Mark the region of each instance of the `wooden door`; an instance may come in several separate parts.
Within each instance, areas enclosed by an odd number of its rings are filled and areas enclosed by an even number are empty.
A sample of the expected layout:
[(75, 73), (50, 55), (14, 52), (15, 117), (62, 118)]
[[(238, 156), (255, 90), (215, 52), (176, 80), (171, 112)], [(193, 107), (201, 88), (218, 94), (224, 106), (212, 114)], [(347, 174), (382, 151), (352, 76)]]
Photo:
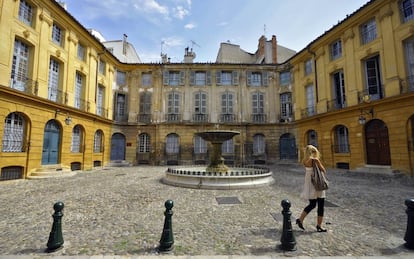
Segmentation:
[(389, 142), (388, 129), (386, 125), (383, 121), (375, 119), (368, 122), (365, 127), (366, 156), (367, 164), (378, 165), (391, 165), (391, 161), (390, 152)]

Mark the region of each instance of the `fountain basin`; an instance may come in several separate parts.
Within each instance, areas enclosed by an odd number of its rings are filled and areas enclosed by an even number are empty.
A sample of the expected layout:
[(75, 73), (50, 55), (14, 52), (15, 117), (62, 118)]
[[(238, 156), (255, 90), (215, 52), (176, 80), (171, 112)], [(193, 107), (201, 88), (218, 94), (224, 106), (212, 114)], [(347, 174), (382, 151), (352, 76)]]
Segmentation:
[(274, 178), (272, 177), (272, 173), (268, 168), (260, 167), (235, 167), (229, 168), (229, 170), (225, 172), (220, 171), (216, 172), (209, 171), (206, 167), (191, 166), (186, 167), (168, 168), (165, 176), (162, 180), (163, 183), (170, 185), (189, 188), (206, 189), (232, 189), (253, 188), (261, 186), (269, 185), (274, 183)]

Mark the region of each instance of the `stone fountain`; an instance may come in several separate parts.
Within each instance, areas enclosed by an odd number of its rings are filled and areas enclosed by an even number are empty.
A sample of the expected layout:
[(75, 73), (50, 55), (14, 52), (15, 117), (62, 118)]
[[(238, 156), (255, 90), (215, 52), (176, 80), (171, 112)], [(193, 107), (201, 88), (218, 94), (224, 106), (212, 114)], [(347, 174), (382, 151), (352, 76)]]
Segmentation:
[(222, 143), (233, 138), (235, 136), (240, 134), (241, 132), (224, 130), (208, 130), (210, 131), (199, 132), (195, 134), (211, 143), (213, 147), (210, 158), (210, 163), (207, 167), (195, 166), (181, 166), (168, 168), (165, 176), (162, 180), (163, 183), (176, 186), (192, 188), (211, 189), (232, 189), (249, 188), (272, 184), (274, 180), (271, 173), (268, 168), (251, 166), (247, 167), (229, 167), (225, 165), (221, 150)]

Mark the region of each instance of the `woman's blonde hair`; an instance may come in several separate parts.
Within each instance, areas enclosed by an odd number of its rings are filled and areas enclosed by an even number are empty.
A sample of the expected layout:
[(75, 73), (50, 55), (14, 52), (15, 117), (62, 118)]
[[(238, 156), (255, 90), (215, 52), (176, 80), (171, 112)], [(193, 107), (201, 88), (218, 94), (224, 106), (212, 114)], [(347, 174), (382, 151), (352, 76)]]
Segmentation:
[(307, 145), (305, 148), (304, 152), (304, 156), (303, 161), (304, 162), (310, 158), (315, 158), (320, 159), (320, 153), (318, 149), (315, 146), (311, 145)]

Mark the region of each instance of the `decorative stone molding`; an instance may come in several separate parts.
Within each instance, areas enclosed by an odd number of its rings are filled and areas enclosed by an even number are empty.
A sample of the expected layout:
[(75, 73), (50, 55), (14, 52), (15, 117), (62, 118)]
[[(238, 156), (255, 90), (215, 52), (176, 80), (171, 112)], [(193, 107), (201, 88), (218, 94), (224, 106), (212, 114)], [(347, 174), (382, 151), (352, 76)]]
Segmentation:
[(60, 50), (56, 50), (56, 56), (59, 57), (61, 56), (61, 51)]
[(370, 48), (368, 48), (366, 50), (365, 49), (366, 55), (370, 55), (372, 53), (372, 49)]
[(381, 21), (385, 18), (387, 17), (391, 17), (393, 15), (393, 11), (391, 7), (390, 6), (389, 4), (387, 7), (379, 11), (379, 15), (378, 16), (380, 21)]
[(68, 37), (67, 38), (69, 42), (73, 42), (75, 46), (77, 45), (78, 41), (79, 41), (77, 36), (74, 32), (70, 31), (68, 34)]
[(89, 57), (94, 59), (96, 62), (98, 59), (98, 58), (95, 52), (91, 51), (90, 51), (88, 55), (89, 55)]
[(414, 25), (410, 25), (409, 30), (410, 33), (414, 33)]
[(346, 31), (345, 32), (343, 37), (344, 43), (348, 40), (351, 39), (351, 40), (353, 39), (355, 35), (352, 29), (352, 28)]
[(25, 30), (24, 32), (23, 30), (23, 34), (25, 38), (29, 38), (30, 34), (30, 31), (29, 30)]
[(325, 49), (323, 48), (321, 48), (316, 51), (316, 56), (315, 57), (316, 59), (324, 55), (325, 55)]
[(49, 26), (52, 26), (53, 24), (53, 19), (51, 18), (49, 13), (47, 13), (44, 9), (39, 15), (39, 19), (42, 21), (46, 22)]

